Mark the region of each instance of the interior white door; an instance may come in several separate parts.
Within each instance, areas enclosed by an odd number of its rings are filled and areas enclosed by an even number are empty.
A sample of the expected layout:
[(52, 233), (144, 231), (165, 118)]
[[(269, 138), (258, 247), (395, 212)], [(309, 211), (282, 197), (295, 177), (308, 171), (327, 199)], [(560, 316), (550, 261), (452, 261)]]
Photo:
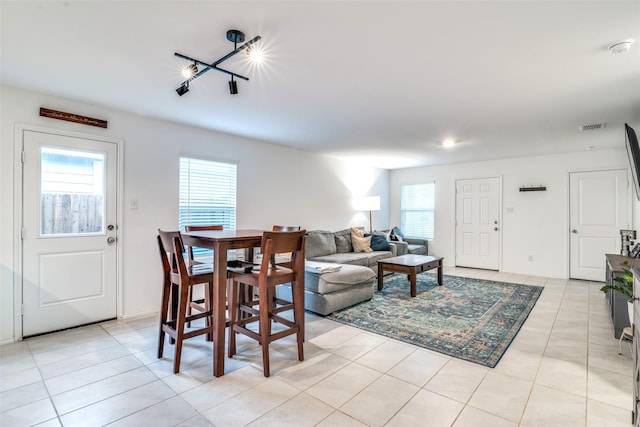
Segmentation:
[(37, 131), (26, 130), (23, 134), (23, 276), (22, 280), (23, 316), (23, 337), (113, 318), (117, 315), (117, 226), (116, 222), (117, 178), (117, 143)]
[(468, 179), (456, 181), (456, 265), (460, 266), (495, 270), (499, 270), (500, 202), (500, 178), (485, 178), (483, 179)]
[(570, 173), (570, 278), (598, 281), (605, 281), (605, 253), (615, 254), (620, 252), (620, 230), (630, 228), (630, 190), (627, 169)]

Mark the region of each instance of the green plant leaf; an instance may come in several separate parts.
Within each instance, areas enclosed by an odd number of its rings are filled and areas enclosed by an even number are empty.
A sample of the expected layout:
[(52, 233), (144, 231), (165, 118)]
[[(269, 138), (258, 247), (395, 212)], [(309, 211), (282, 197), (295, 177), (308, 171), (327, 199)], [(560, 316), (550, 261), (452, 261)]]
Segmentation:
[(615, 283), (604, 285), (600, 290), (605, 293), (613, 290), (618, 292), (624, 295), (628, 301), (633, 301), (633, 274), (630, 269), (630, 264), (626, 261), (622, 263), (623, 268), (622, 269), (623, 273), (613, 279)]

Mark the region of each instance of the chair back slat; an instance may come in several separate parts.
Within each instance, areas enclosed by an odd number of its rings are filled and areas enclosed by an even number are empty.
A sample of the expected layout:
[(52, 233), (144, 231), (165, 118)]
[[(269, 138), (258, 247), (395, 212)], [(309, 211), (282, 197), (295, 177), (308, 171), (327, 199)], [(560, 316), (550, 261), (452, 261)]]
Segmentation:
[(176, 262), (176, 266), (177, 272), (181, 277), (181, 281), (185, 282), (188, 280), (187, 276), (188, 276), (186, 264), (183, 256), (179, 256), (177, 255), (180, 250), (184, 248), (181, 237), (174, 237), (172, 243), (173, 250)]
[[(219, 224), (212, 225), (185, 225), (185, 232), (198, 231), (219, 230), (223, 230), (223, 225)], [(194, 261), (194, 254), (192, 245), (187, 247), (189, 266), (193, 266), (199, 262)]]
[[(301, 246), (304, 237), (306, 233), (306, 229), (301, 231), (271, 232), (267, 231), (263, 232), (261, 251), (264, 256), (270, 256), (271, 254), (291, 252), (296, 252), (300, 250), (304, 250), (304, 246)], [(266, 244), (269, 239), (271, 242), (268, 249)]]
[(168, 259), (168, 255), (163, 243), (162, 239), (160, 235), (158, 235), (157, 238), (163, 269), (164, 273), (167, 277), (171, 270), (171, 266)]
[[(177, 262), (178, 254), (181, 259), (185, 251), (184, 245), (182, 239), (181, 233), (178, 231), (165, 231), (158, 229), (159, 237), (164, 248), (165, 249), (167, 258), (170, 260), (170, 265), (173, 270), (178, 268)], [(176, 238), (179, 240), (179, 253), (174, 246), (173, 239)]]

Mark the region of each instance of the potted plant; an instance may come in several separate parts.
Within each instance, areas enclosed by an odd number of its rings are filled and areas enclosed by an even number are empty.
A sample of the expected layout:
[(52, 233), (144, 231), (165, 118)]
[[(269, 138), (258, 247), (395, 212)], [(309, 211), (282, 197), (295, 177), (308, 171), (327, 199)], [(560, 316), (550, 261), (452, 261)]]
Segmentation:
[(630, 269), (630, 264), (626, 261), (622, 263), (622, 268), (623, 274), (614, 278), (614, 284), (603, 286), (600, 290), (606, 293), (611, 290), (614, 290), (624, 295), (627, 300), (629, 320), (630, 324), (633, 324), (633, 281), (634, 283), (633, 274)]
[(626, 261), (622, 263), (623, 269), (622, 267), (623, 274), (618, 276), (614, 278), (614, 283), (603, 286), (600, 290), (605, 293), (611, 290), (617, 291), (624, 295), (629, 302), (633, 302), (633, 274), (630, 269), (630, 264)]

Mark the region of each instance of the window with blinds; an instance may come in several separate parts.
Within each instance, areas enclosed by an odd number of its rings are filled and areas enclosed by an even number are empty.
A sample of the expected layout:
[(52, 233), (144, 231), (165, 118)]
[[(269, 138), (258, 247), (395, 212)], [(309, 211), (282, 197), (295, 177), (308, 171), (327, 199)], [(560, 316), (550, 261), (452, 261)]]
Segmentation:
[(236, 183), (237, 165), (233, 163), (227, 163), (184, 157), (180, 157), (179, 209), (179, 227), (183, 232), (186, 225), (201, 225), (222, 224), (225, 229), (236, 229)]
[(435, 183), (427, 183), (401, 186), (401, 229), (405, 237), (423, 238), (433, 240), (434, 236), (434, 197)]

